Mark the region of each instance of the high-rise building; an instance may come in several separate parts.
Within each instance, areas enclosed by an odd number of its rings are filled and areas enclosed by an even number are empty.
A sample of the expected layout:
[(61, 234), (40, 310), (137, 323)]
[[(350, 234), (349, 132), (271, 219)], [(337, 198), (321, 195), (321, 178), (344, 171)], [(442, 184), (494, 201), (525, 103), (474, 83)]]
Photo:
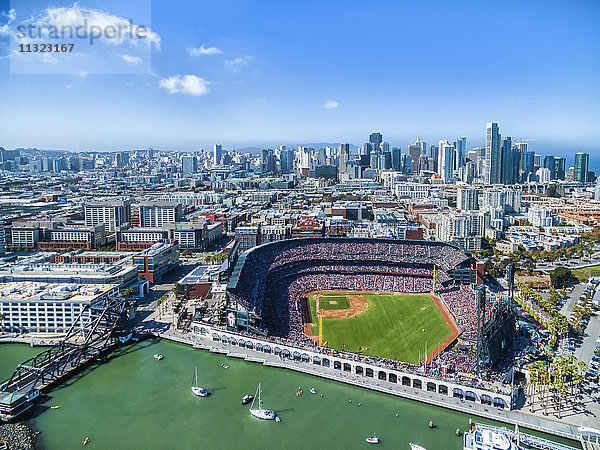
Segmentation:
[(521, 182), (525, 182), (530, 174), (534, 173), (534, 153), (529, 151), (525, 151), (520, 153), (520, 178)]
[(84, 205), (84, 214), (85, 226), (90, 227), (96, 226), (104, 224), (107, 231), (115, 231), (118, 227), (131, 222), (131, 212), (130, 201), (101, 201), (88, 203)]
[(551, 180), (551, 175), (550, 170), (549, 168), (541, 167), (536, 171), (536, 175), (538, 179), (538, 182), (542, 184), (546, 184), (550, 182)]
[(519, 182), (520, 164), (520, 154), (517, 149), (512, 149), (512, 139), (510, 136), (505, 138), (502, 143), (502, 183), (506, 185), (514, 184)]
[(182, 172), (183, 176), (189, 175), (195, 173), (197, 173), (198, 162), (196, 157), (194, 156), (183, 156), (182, 159)]
[(401, 148), (399, 147), (393, 147), (391, 151), (392, 153), (392, 166), (394, 171), (401, 171)]
[(261, 162), (260, 160), (261, 167), (261, 171), (265, 173), (271, 173), (275, 172), (276, 168), (276, 163), (274, 155), (274, 151), (271, 149), (261, 149)]
[(555, 157), (553, 156), (548, 155), (544, 157), (543, 162), (543, 167), (549, 169), (550, 173), (550, 179), (553, 180), (558, 179), (556, 178), (555, 165)]
[(383, 140), (382, 137), (381, 133), (371, 133), (369, 137), (369, 142), (371, 145), (371, 150), (375, 152), (376, 154), (380, 154), (381, 150), (381, 144)]
[(182, 217), (182, 207), (180, 203), (159, 201), (152, 201), (148, 202), (140, 202), (139, 207), (140, 227), (159, 228), (168, 223), (173, 223), (181, 221)]
[(467, 146), (466, 137), (458, 138), (455, 142), (456, 153), (455, 164), (455, 169), (459, 169), (459, 168), (464, 166), (466, 161)]
[(566, 159), (563, 157), (554, 157), (554, 169), (555, 179), (558, 180), (564, 180), (565, 178), (565, 173)]
[(289, 148), (283, 145), (279, 147), (280, 153), (280, 163), (281, 171), (285, 173), (285, 172), (289, 172), (293, 171), (294, 155), (293, 149)]
[(419, 158), (422, 152), (422, 143), (417, 140), (414, 144), (408, 146), (407, 154), (411, 156), (411, 174), (418, 174), (420, 170), (419, 163)]
[(338, 171), (340, 174), (346, 172), (346, 166), (348, 162), (350, 159), (350, 144), (344, 143), (346, 144), (340, 144), (339, 148), (338, 163)]
[(589, 158), (589, 154), (581, 152), (575, 153), (574, 168), (574, 178), (573, 178), (575, 182), (587, 182), (588, 176)]
[(457, 208), (460, 210), (470, 211), (473, 210), (477, 210), (479, 206), (479, 190), (474, 188), (458, 188), (457, 193)]
[(444, 182), (448, 182), (453, 178), (454, 166), (455, 154), (455, 150), (454, 146), (450, 144), (447, 140), (439, 141), (439, 155), (438, 172)]
[(437, 146), (433, 145), (431, 145), (429, 149), (429, 155), (428, 155), (432, 160), (433, 158), (434, 166), (434, 167), (438, 167), (439, 154), (439, 150)]
[(499, 131), (498, 123), (487, 123), (486, 126), (485, 162), (484, 169), (484, 182), (487, 184), (497, 184), (501, 182), (501, 164), (502, 160), (501, 143), (501, 137)]
[(221, 162), (222, 158), (222, 145), (220, 144), (214, 144), (213, 151), (213, 164), (218, 166)]

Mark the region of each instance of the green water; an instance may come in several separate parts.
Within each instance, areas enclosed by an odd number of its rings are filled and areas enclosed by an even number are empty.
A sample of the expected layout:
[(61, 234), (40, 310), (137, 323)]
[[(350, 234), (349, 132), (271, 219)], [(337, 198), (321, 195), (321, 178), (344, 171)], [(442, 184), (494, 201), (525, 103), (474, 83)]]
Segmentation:
[[(461, 439), (454, 435), (457, 428), (466, 429), (469, 417), (463, 414), (306, 375), (225, 357), (171, 342), (155, 340), (139, 343), (115, 352), (108, 363), (89, 368), (52, 390), (35, 409), (31, 419), (33, 426), (40, 431), (41, 446), (48, 449), (78, 449), (86, 437), (91, 438), (87, 448), (110, 449), (175, 449), (252, 448), (312, 449), (365, 448), (365, 437), (375, 433), (381, 440), (380, 447), (408, 449), (408, 441), (414, 441), (430, 449), (462, 449)], [(275, 410), (281, 418), (280, 423), (253, 418), (239, 400), (246, 393), (254, 394), (258, 382), (262, 382), (264, 407)], [(24, 345), (0, 345), (0, 374), (10, 374), (15, 365), (36, 351)], [(212, 393), (206, 398), (195, 397), (190, 391), (195, 365), (199, 370), (200, 385)], [(153, 358), (154, 353), (162, 353), (165, 358), (160, 362)], [(432, 431), (427, 427), (430, 419), (437, 425)], [(300, 385), (305, 393), (298, 398), (296, 391)], [(309, 394), (310, 386), (319, 390), (317, 395)], [(225, 362), (230, 366), (226, 371), (220, 365)], [(60, 409), (48, 409), (54, 405), (60, 405)]]

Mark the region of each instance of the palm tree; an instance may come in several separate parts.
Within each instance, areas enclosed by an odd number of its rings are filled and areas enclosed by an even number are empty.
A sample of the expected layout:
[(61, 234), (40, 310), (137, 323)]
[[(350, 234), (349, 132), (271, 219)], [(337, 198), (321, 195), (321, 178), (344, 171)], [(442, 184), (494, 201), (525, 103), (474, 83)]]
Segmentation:
[(535, 397), (539, 380), (539, 372), (538, 368), (535, 364), (531, 364), (528, 366), (529, 372), (528, 397), (530, 404), (530, 412), (534, 412)]

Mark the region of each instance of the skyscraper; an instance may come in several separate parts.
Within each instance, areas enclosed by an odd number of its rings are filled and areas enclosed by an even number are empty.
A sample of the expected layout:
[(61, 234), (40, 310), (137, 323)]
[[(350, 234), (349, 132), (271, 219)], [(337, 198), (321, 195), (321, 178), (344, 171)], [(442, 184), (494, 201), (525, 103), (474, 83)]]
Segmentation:
[(498, 123), (486, 123), (486, 130), (485, 160), (484, 171), (484, 182), (487, 184), (497, 184), (501, 182), (501, 146), (499, 128)]
[(392, 166), (394, 171), (401, 171), (401, 148), (399, 147), (393, 147), (391, 151), (392, 153)]
[(560, 180), (564, 180), (565, 178), (565, 173), (566, 159), (563, 157), (554, 157), (554, 165), (555, 179)]
[(214, 144), (213, 153), (213, 161), (214, 165), (218, 165), (221, 163), (222, 155), (222, 145), (220, 144)]
[(381, 150), (381, 144), (383, 140), (382, 137), (381, 133), (371, 133), (369, 137), (369, 142), (371, 145), (371, 150), (375, 152), (376, 154), (380, 154)]
[(574, 166), (574, 182), (587, 182), (588, 175), (589, 159), (589, 154), (581, 152), (575, 153)]
[(439, 155), (438, 172), (444, 182), (450, 181), (453, 177), (454, 168), (455, 150), (454, 146), (450, 144), (447, 140), (439, 141)]
[(466, 137), (458, 138), (455, 143), (456, 152), (455, 165), (455, 169), (459, 169), (459, 168), (464, 166), (466, 161), (466, 156), (467, 148)]
[(530, 174), (534, 173), (534, 152), (528, 151), (524, 151), (520, 153), (520, 176), (521, 182), (525, 182)]
[(408, 153), (411, 158), (411, 173), (418, 174), (420, 169), (419, 166), (419, 158), (422, 152), (422, 144), (417, 138), (416, 144), (408, 145)]
[(197, 158), (194, 156), (183, 156), (182, 159), (182, 174), (185, 176), (197, 172)]
[(553, 156), (548, 155), (544, 157), (543, 163), (543, 167), (549, 169), (550, 173), (550, 179), (553, 180), (558, 179), (556, 178), (555, 167), (555, 161), (554, 163), (555, 157)]
[(501, 149), (502, 157), (502, 183), (506, 185), (514, 184), (518, 182), (520, 167), (520, 154), (517, 150), (512, 148), (512, 138), (509, 136), (502, 141), (502, 151)]
[(338, 163), (338, 171), (340, 174), (346, 172), (346, 166), (350, 158), (350, 144), (345, 143), (347, 144), (340, 144), (339, 148)]

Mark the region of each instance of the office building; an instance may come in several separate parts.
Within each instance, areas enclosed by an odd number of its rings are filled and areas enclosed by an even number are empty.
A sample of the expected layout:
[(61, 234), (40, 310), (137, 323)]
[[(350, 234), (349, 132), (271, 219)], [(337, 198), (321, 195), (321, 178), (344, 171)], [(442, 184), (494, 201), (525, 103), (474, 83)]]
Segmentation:
[(458, 138), (455, 143), (456, 154), (455, 163), (455, 170), (457, 170), (465, 165), (466, 161), (467, 146), (467, 142), (466, 137)]
[(457, 209), (466, 211), (477, 210), (479, 207), (479, 190), (474, 188), (458, 188), (457, 193)]
[(164, 275), (175, 268), (179, 263), (179, 244), (173, 240), (166, 240), (161, 242), (157, 243), (137, 254), (133, 258), (133, 262), (134, 266), (137, 270), (139, 278), (154, 283), (162, 279)]
[[(67, 332), (87, 306), (96, 304), (117, 296), (119, 292), (119, 286), (110, 284), (100, 285), (92, 285), (77, 283), (60, 284), (49, 282), (11, 282), (0, 284), (0, 314), (4, 317), (0, 324), (0, 331), (23, 333), (39, 332), (46, 333), (63, 333)], [(90, 316), (89, 311), (83, 313), (83, 321)]]
[(104, 224), (107, 232), (113, 232), (118, 228), (131, 222), (131, 212), (130, 201), (125, 200), (123, 201), (105, 201), (91, 202), (84, 205), (84, 218), (86, 227), (92, 227)]
[(197, 173), (198, 165), (198, 161), (196, 157), (194, 156), (183, 156), (182, 159), (182, 172), (183, 176), (189, 175), (192, 174)]
[(446, 140), (439, 142), (439, 159), (438, 172), (444, 182), (450, 182), (453, 178), (454, 167), (455, 153), (455, 147)]
[(221, 164), (222, 158), (222, 145), (220, 144), (214, 144), (213, 151), (213, 165), (217, 165)]
[(587, 182), (588, 180), (589, 154), (580, 152), (575, 154), (574, 167), (574, 173), (573, 180), (576, 182)]
[(139, 208), (140, 226), (152, 228), (152, 227), (159, 228), (168, 223), (180, 222), (183, 216), (181, 204), (173, 202), (157, 201), (152, 201), (150, 202), (139, 202)]
[(486, 130), (485, 158), (484, 169), (484, 182), (487, 184), (497, 184), (501, 183), (502, 156), (501, 147), (501, 137), (499, 131), (498, 123), (486, 123)]

